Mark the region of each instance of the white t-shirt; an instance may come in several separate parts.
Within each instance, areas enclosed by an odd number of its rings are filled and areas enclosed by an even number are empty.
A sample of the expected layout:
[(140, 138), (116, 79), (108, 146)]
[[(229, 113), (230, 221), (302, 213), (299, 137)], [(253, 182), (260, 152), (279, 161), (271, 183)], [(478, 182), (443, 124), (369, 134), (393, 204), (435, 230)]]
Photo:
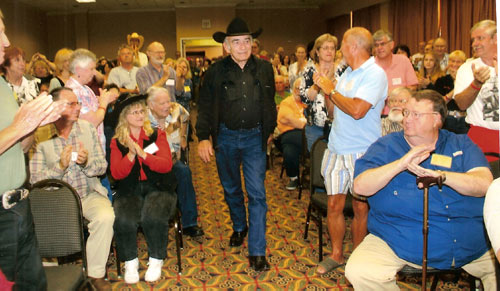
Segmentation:
[(486, 195), (484, 206), (484, 216), (485, 224), (492, 246), (492, 247), (496, 254), (500, 248), (500, 178), (496, 178), (490, 186)]
[[(496, 76), (494, 67), (489, 67), (490, 71), (490, 77), (483, 85), (475, 100), (467, 110), (466, 122), (472, 125), (486, 128), (494, 130), (500, 130), (499, 115), (499, 104), (498, 87), (497, 83), (498, 77)], [(466, 89), (474, 79), (471, 65), (474, 64), (476, 68), (488, 66), (479, 58), (473, 60), (469, 60), (460, 67), (457, 73), (454, 89), (454, 97)]]

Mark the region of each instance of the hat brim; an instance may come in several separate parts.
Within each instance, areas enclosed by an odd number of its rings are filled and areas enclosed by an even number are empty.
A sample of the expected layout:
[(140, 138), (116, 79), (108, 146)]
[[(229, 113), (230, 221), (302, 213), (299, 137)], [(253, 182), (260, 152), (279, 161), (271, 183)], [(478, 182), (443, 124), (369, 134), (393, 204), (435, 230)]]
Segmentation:
[(263, 29), (261, 28), (258, 29), (258, 30), (252, 33), (243, 33), (231, 34), (227, 34), (223, 32), (219, 31), (214, 33), (213, 35), (213, 39), (217, 42), (219, 43), (223, 43), (225, 38), (229, 36), (252, 35), (252, 38), (256, 38), (262, 33)]
[(148, 95), (147, 94), (141, 95), (132, 95), (128, 93), (122, 93), (118, 98), (114, 107), (114, 109), (112, 113), (113, 115), (113, 128), (115, 128), (118, 123), (118, 120), (121, 113), (126, 107), (134, 103), (135, 103), (146, 100)]

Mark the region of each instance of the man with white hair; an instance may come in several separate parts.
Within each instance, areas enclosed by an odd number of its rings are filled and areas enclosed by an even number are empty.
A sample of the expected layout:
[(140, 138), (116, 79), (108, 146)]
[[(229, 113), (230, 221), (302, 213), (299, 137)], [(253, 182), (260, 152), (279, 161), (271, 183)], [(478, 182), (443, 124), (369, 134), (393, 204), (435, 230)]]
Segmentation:
[(403, 116), (403, 110), (406, 103), (411, 94), (410, 90), (404, 87), (398, 87), (391, 92), (388, 98), (387, 104), (389, 108), (388, 116), (382, 118), (382, 137), (390, 133), (399, 131), (403, 130), (402, 124)]
[(472, 27), (471, 32), (472, 47), (478, 58), (463, 64), (458, 70), (455, 82), (454, 95), (455, 102), (461, 110), (467, 110), (466, 122), (470, 124), (468, 135), (484, 152), (498, 152), (499, 148), (499, 131), (500, 127), (499, 116), (499, 105), (497, 63), (497, 34), (496, 23), (491, 20), (484, 20), (477, 23)]
[[(203, 162), (208, 163), (212, 156), (216, 155), (217, 169), (233, 224), (233, 231), (229, 243), (230, 247), (238, 247), (242, 245), (247, 234), (250, 267), (257, 271), (269, 270), (270, 266), (266, 259), (266, 217), (267, 209), (265, 184), (266, 160), (266, 147), (272, 140), (272, 134), (276, 125), (276, 107), (274, 101), (274, 78), (271, 64), (258, 58), (251, 54), (252, 39), (261, 34), (261, 29), (252, 33), (243, 19), (237, 17), (228, 25), (226, 33), (220, 31), (213, 34), (214, 40), (223, 44), (225, 50), (229, 55), (211, 66), (206, 72), (200, 93), (199, 112), (197, 124), (198, 152)], [(248, 220), (241, 180), (240, 170), (242, 165), (248, 202)]]
[(150, 110), (149, 117), (152, 127), (156, 128), (160, 128), (166, 132), (167, 139), (172, 153), (172, 171), (176, 177), (178, 184), (176, 190), (180, 208), (183, 230), (183, 234), (193, 237), (198, 237), (204, 235), (203, 231), (197, 224), (198, 214), (197, 210), (196, 195), (192, 180), (192, 174), (190, 168), (181, 159), (181, 149), (186, 149), (187, 145), (187, 137), (189, 122), (189, 112), (178, 103), (172, 102), (168, 90), (162, 87), (153, 86), (148, 91), (148, 106)]
[[(145, 94), (150, 87), (154, 86), (163, 87), (167, 89), (175, 102), (176, 82), (181, 82), (177, 76), (175, 70), (168, 65), (164, 65), (165, 57), (165, 48), (161, 43), (154, 41), (147, 48), (147, 55), (149, 59), (149, 63), (145, 66), (139, 69), (136, 75), (137, 84), (141, 94)], [(178, 92), (180, 95), (182, 92)]]

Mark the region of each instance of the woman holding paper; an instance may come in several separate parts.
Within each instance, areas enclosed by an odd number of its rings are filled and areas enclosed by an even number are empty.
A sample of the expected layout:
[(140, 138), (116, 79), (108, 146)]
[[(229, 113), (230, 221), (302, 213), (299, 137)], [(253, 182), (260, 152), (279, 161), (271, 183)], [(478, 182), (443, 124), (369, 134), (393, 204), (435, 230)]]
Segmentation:
[(167, 253), (166, 251), (168, 236), (168, 222), (176, 206), (176, 197), (174, 191), (168, 191), (163, 182), (165, 173), (169, 172), (172, 167), (171, 152), (163, 130), (153, 130), (148, 119), (145, 102), (146, 95), (129, 96), (115, 106), (118, 119), (115, 135), (111, 142), (111, 153), (110, 166), (112, 175), (118, 182), (117, 193), (114, 199), (115, 220), (114, 224), (115, 238), (119, 261), (125, 261), (125, 271), (124, 278), (126, 283), (133, 284), (139, 282), (139, 266), (136, 239), (138, 225), (142, 226), (148, 247), (149, 258), (148, 269), (145, 275), (145, 280), (151, 282), (160, 279), (162, 265)]

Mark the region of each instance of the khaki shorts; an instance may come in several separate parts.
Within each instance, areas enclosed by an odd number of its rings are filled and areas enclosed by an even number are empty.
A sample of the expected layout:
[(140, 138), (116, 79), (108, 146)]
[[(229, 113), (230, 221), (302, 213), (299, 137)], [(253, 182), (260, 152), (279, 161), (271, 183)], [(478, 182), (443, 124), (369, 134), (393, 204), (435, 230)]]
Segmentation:
[(357, 195), (353, 192), (354, 168), (356, 160), (360, 158), (365, 153), (356, 153), (344, 155), (335, 154), (326, 149), (323, 158), (321, 166), (321, 173), (324, 178), (326, 190), (328, 195), (346, 194), (349, 193), (357, 199), (365, 201), (366, 197)]

